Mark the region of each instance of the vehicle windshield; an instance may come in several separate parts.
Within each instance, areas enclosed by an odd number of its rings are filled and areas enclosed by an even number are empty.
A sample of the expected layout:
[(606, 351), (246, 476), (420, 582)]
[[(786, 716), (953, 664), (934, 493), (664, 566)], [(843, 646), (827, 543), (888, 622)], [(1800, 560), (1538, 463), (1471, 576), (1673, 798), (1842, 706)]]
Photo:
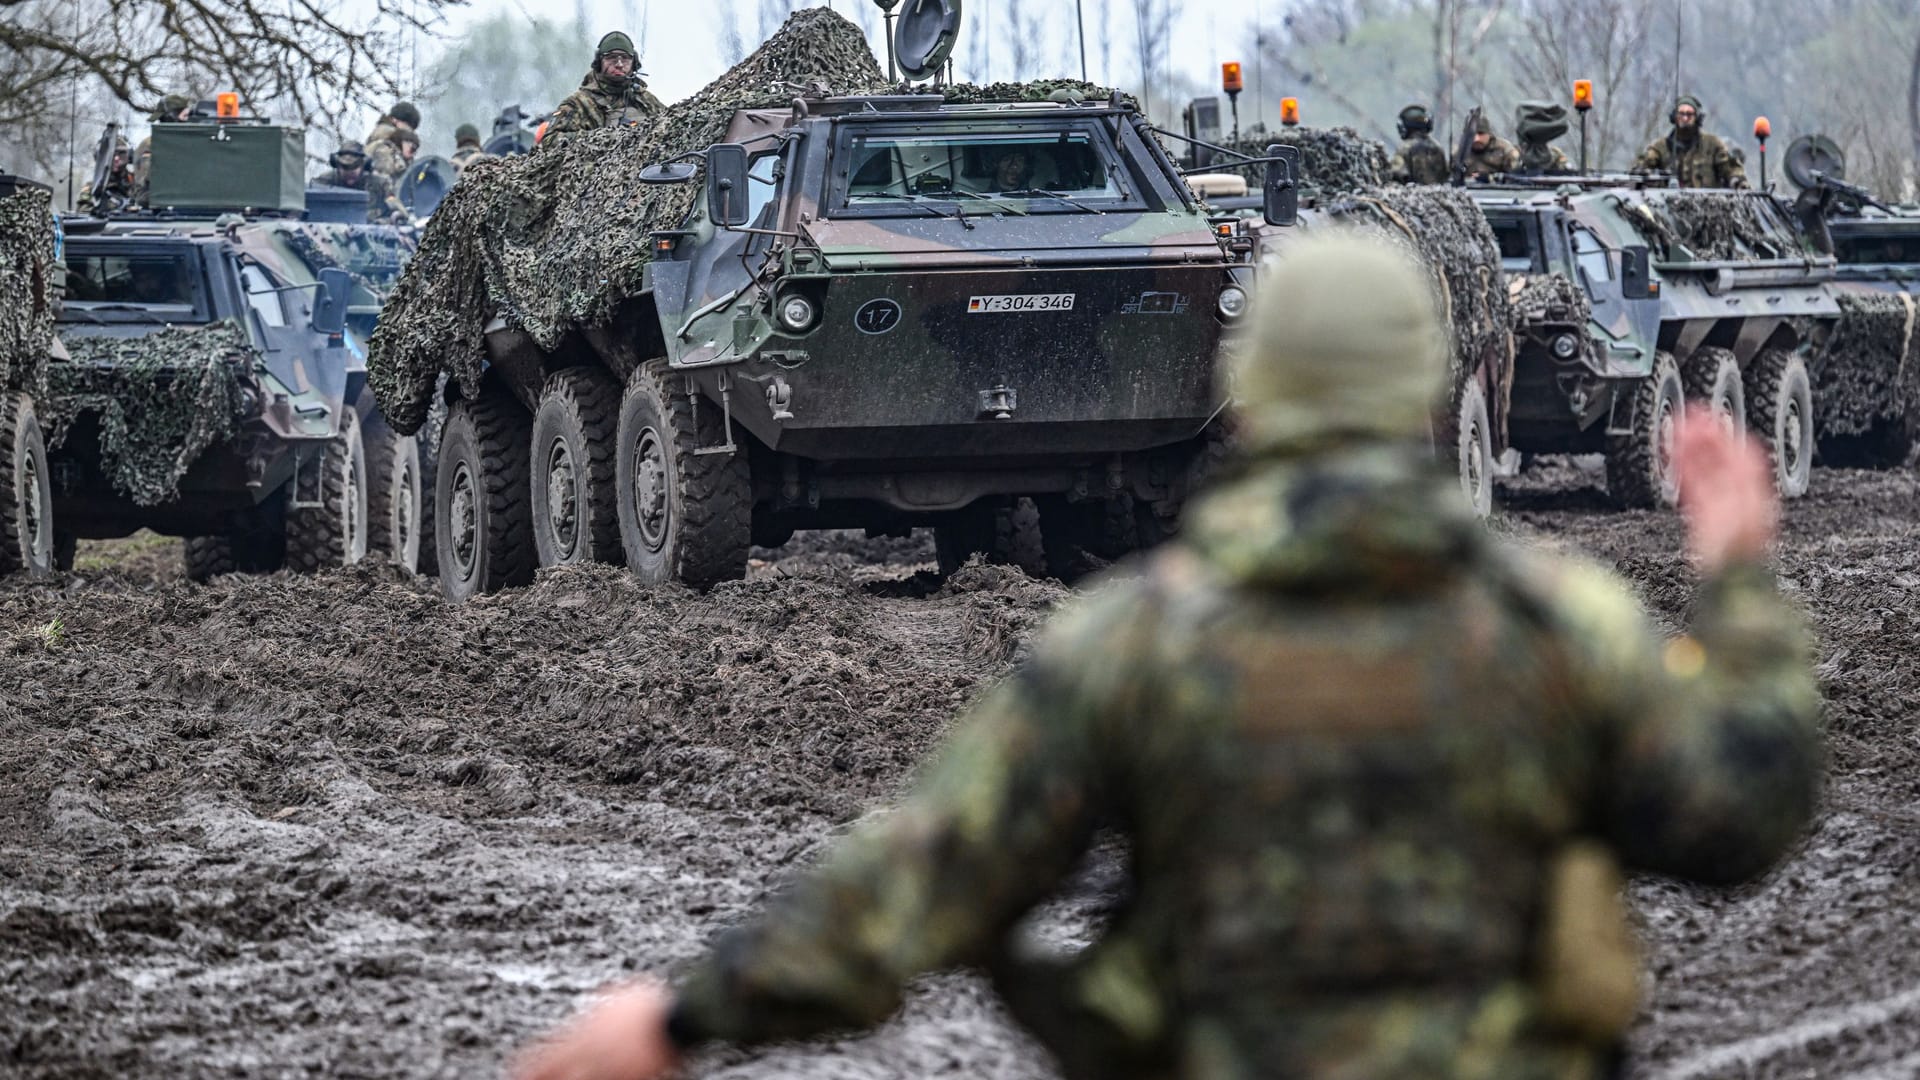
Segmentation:
[(1489, 222), (1499, 246), (1503, 270), (1510, 273), (1535, 270), (1534, 250), (1531, 231), (1525, 219), (1490, 215)]
[(901, 201), (927, 200), (959, 203), (971, 214), (979, 200), (1018, 205), (1023, 212), (1061, 210), (1068, 212), (1110, 208), (1127, 198), (1118, 181), (1116, 155), (1105, 132), (1090, 123), (1069, 128), (1031, 128), (993, 132), (930, 132), (923, 128), (910, 133), (849, 127), (843, 131), (841, 160), (848, 162), (843, 208), (891, 208), (890, 213), (911, 213)]
[(193, 279), (192, 266), (189, 252), (128, 253), (124, 252), (89, 252), (69, 242), (66, 252), (66, 310), (62, 317), (70, 321), (90, 321), (88, 311), (106, 311), (137, 314), (145, 312), (168, 321), (189, 321), (198, 314), (199, 302)]

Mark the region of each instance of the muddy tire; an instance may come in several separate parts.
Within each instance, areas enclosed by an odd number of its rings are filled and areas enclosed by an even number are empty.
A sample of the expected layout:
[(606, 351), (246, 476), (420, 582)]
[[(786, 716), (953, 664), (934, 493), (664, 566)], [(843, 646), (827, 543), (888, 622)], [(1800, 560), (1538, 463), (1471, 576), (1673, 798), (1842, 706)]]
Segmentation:
[(44, 440), (31, 398), (23, 394), (9, 394), (0, 399), (0, 491), (0, 575), (23, 574), (33, 577), (46, 577), (54, 570), (54, 531), (52, 518), (51, 481)]
[(1671, 506), (1677, 502), (1679, 489), (1672, 459), (1673, 440), (1684, 418), (1684, 388), (1675, 360), (1665, 352), (1658, 354), (1652, 373), (1631, 388), (1631, 430), (1628, 434), (1607, 436), (1605, 459), (1609, 495), (1619, 506), (1631, 508)]
[(442, 593), (456, 604), (479, 594), (531, 583), (536, 565), (532, 531), (529, 476), (531, 426), (529, 413), (507, 394), (494, 387), (477, 399), (456, 401), (450, 409), (439, 446), (435, 487), (434, 540)]
[(394, 432), (377, 413), (370, 416), (362, 427), (367, 456), (369, 550), (384, 555), (390, 563), (409, 574), (419, 574), (424, 545), (423, 514), (429, 492), (424, 482), (419, 439)]
[(1453, 456), (1463, 495), (1477, 516), (1485, 518), (1492, 512), (1495, 470), (1490, 414), (1484, 392), (1477, 381), (1467, 380), (1455, 395), (1448, 426), (1451, 437), (1448, 448)]
[(1074, 583), (1138, 549), (1140, 543), (1133, 498), (1122, 496), (1071, 501), (1064, 496), (1050, 496), (1037, 500), (1046, 573), (1066, 583)]
[(1814, 445), (1812, 383), (1803, 358), (1780, 349), (1763, 350), (1750, 365), (1745, 381), (1748, 428), (1766, 446), (1773, 468), (1776, 488), (1782, 498), (1799, 498), (1809, 489)]
[(1708, 347), (1699, 350), (1689, 358), (1683, 369), (1683, 378), (1687, 400), (1707, 406), (1736, 433), (1744, 433), (1747, 426), (1747, 407), (1743, 376), (1734, 353), (1727, 349)]
[(203, 582), (219, 575), (234, 573), (265, 574), (281, 569), (284, 562), (286, 537), (281, 499), (277, 497), (255, 510), (246, 524), (230, 533), (186, 538), (183, 542), (183, 569), (189, 580)]
[(976, 553), (982, 554), (989, 563), (1016, 566), (1031, 577), (1045, 577), (1046, 571), (1039, 513), (1032, 498), (1018, 497), (1004, 503), (993, 499), (983, 499), (953, 514), (948, 520), (934, 527), (936, 555), (941, 575), (950, 575), (964, 565)]
[(604, 373), (592, 368), (570, 368), (549, 377), (533, 419), (531, 454), (532, 523), (539, 566), (588, 562), (620, 563), (624, 558), (616, 500), (614, 457), (621, 397), (618, 385)]
[[(286, 567), (294, 572), (311, 573), (324, 569), (355, 564), (365, 558), (369, 548), (369, 467), (366, 445), (359, 416), (349, 408), (343, 412), (340, 431), (326, 445), (315, 466), (318, 474), (313, 506), (289, 506), (286, 516)], [(297, 499), (303, 493), (296, 491), (291, 494)]]
[(616, 502), (622, 544), (630, 571), (647, 583), (679, 582), (699, 589), (744, 576), (752, 529), (752, 496), (749, 464), (745, 452), (697, 454), (696, 449), (723, 446), (728, 440), (720, 409), (705, 402), (697, 410), (687, 394), (678, 391), (663, 363), (656, 360), (635, 371), (622, 396), (618, 417), (615, 466)]
[(1230, 416), (1222, 415), (1214, 420), (1196, 442), (1194, 451), (1186, 466), (1182, 489), (1177, 495), (1153, 501), (1135, 500), (1135, 542), (1139, 550), (1149, 549), (1177, 537), (1188, 505), (1214, 483), (1231, 474), (1239, 457), (1237, 442)]

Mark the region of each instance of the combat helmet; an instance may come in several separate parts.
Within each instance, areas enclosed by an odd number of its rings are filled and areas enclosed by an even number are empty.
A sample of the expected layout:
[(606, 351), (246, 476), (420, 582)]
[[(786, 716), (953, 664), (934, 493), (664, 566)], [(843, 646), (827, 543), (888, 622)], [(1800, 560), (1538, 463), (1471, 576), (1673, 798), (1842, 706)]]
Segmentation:
[(399, 101), (388, 110), (388, 115), (394, 119), (405, 123), (410, 128), (416, 130), (420, 127), (421, 115), (417, 107), (412, 103), (405, 101)]
[(1668, 117), (1670, 123), (1677, 123), (1677, 113), (1680, 106), (1689, 106), (1694, 109), (1696, 126), (1703, 126), (1706, 116), (1705, 110), (1698, 98), (1690, 94), (1685, 94), (1677, 97)]
[(1251, 345), (1223, 366), (1238, 413), (1240, 442), (1253, 454), (1288, 455), (1356, 441), (1425, 439), (1447, 378), (1446, 343), (1430, 281), (1406, 253), (1378, 240), (1343, 230), (1290, 243), (1263, 287)]
[(471, 143), (478, 146), (480, 142), (480, 135), (477, 127), (470, 123), (463, 123), (457, 127), (455, 132), (456, 146), (460, 147)]
[[(328, 159), (329, 166), (336, 169), (364, 167), (367, 157), (365, 147), (360, 141), (350, 139), (343, 141)], [(358, 159), (351, 165), (343, 164), (347, 157)]]
[(1431, 116), (1425, 106), (1418, 104), (1409, 104), (1399, 112), (1397, 124), (1399, 136), (1404, 140), (1420, 135), (1430, 134), (1433, 128)]

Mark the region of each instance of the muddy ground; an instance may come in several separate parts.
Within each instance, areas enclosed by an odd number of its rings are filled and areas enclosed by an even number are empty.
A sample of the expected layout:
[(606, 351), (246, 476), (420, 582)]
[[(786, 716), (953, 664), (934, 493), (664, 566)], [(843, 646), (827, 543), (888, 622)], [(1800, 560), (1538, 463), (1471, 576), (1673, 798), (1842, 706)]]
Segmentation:
[[(185, 583), (153, 541), (87, 546), (75, 575), (50, 583), (0, 586), (0, 1074), (36, 1076), (157, 1075), (483, 1076), (597, 985), (642, 970), (668, 971), (753, 906), (849, 821), (887, 804), (958, 709), (1019, 660), (1024, 640), (1067, 591), (999, 568), (971, 568), (940, 582), (929, 542), (814, 533), (756, 559), (750, 579), (703, 595), (641, 588), (613, 569), (550, 572), (532, 588), (449, 609), (427, 585), (370, 565), (317, 578), (229, 578), (201, 588)], [(1815, 496), (1790, 507), (1780, 558), (1786, 581), (1817, 623), (1833, 765), (1823, 815), (1800, 853), (1767, 880), (1738, 891), (1697, 890), (1649, 880), (1632, 886), (1651, 958), (1650, 1001), (1633, 1038), (1635, 1076), (1920, 1075), (1920, 956), (1911, 945), (1920, 897), (1919, 564), (1920, 481), (1912, 474), (1820, 471)], [(926, 981), (900, 1016), (867, 1038), (702, 1059), (701, 1077), (1051, 1077), (1037, 1050), (1005, 1023), (978, 980), (950, 974)], [(1496, 527), (1616, 563), (1669, 625), (1682, 616), (1693, 590), (1671, 515), (1610, 512), (1578, 463), (1554, 462), (1510, 484)], [(1039, 929), (1071, 937), (1113, 879), (1097, 867)]]

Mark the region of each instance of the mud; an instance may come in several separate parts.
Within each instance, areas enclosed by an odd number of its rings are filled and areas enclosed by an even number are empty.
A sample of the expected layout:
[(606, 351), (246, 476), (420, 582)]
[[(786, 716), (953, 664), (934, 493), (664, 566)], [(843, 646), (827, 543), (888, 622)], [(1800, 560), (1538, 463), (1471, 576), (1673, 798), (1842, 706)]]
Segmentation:
[[(887, 539), (804, 533), (784, 549), (757, 551), (749, 578), (705, 594), (641, 587), (610, 568), (548, 572), (533, 587), (451, 609), (431, 588), (375, 563), (315, 577), (225, 578), (199, 588), (143, 563), (145, 547), (88, 546), (76, 575), (0, 586), (0, 986), (0, 1074), (492, 1076), (509, 1048), (563, 1015), (598, 984), (643, 970), (667, 971), (752, 908), (850, 821), (888, 805), (955, 712), (1019, 660), (1024, 641), (1067, 592), (1004, 568), (974, 566), (939, 581), (926, 535)], [(1909, 1076), (1920, 1052), (1920, 967), (1908, 940), (1920, 894), (1919, 763), (1920, 570), (1914, 557), (1920, 482), (1912, 472), (1818, 471), (1812, 496), (1789, 507), (1780, 557), (1786, 582), (1818, 626), (1833, 768), (1819, 826), (1788, 865), (1755, 886), (1724, 892), (1642, 880), (1632, 890), (1651, 958), (1648, 1007), (1632, 1038), (1635, 1076), (1804, 1076), (1862, 1069)], [(697, 1077), (1050, 1077), (1046, 1063), (967, 974), (926, 980), (896, 1019), (868, 1038), (702, 1058)], [(1592, 461), (1544, 459), (1506, 485), (1495, 527), (1537, 543), (1583, 549), (1623, 569), (1669, 626), (1682, 617), (1694, 590), (1671, 515), (1608, 510)], [(1071, 940), (1113, 881), (1110, 871), (1082, 879), (1039, 929)]]

